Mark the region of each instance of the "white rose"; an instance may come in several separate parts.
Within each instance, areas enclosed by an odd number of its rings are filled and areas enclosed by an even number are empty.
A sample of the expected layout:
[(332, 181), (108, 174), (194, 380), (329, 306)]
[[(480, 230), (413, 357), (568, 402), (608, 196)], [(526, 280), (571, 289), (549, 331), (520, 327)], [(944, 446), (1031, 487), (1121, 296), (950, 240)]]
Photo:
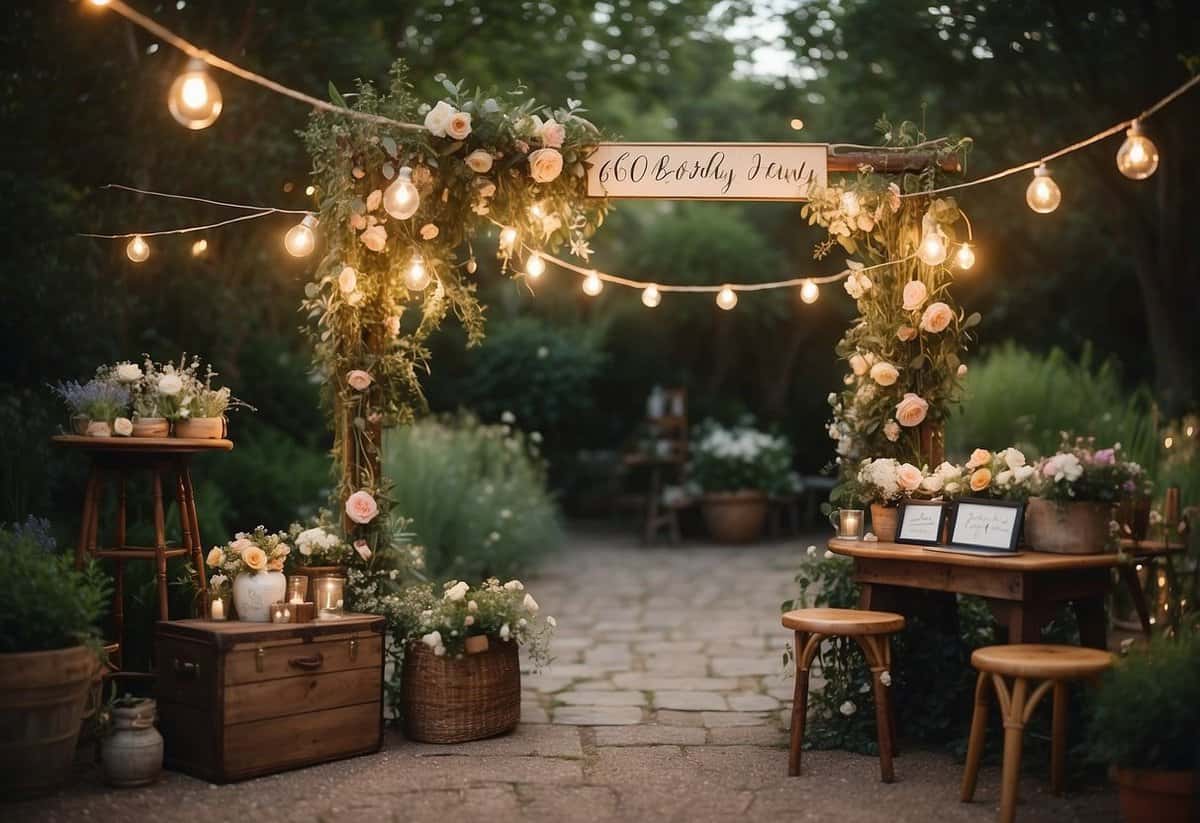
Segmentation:
[(1003, 486), (1008, 484), (1012, 479), (1014, 475), (1012, 470), (1006, 469), (997, 473), (994, 479), (997, 485)]
[(516, 579), (513, 579), (504, 584), (504, 589), (511, 591), (520, 591), (524, 589), (522, 582)]
[(447, 136), (447, 130), (456, 111), (450, 105), (443, 101), (439, 101), (425, 116), (424, 125), (434, 136), (443, 137)]
[(883, 427), (884, 434), (888, 441), (893, 442), (898, 441), (901, 431), (899, 424), (893, 420), (889, 420)]
[(511, 631), (509, 625), (506, 623), (501, 626), (499, 631), (499, 635), (500, 639), (504, 641), (508, 641), (511, 637)]
[(944, 485), (944, 479), (939, 475), (935, 473), (923, 478), (921, 483), (921, 487), (925, 492), (936, 493), (941, 491)]
[(165, 374), (159, 378), (157, 385), (157, 390), (159, 394), (166, 396), (175, 396), (183, 389), (183, 383), (181, 378), (174, 374)]
[(117, 366), (116, 371), (117, 379), (123, 383), (134, 383), (142, 377), (142, 371), (140, 367), (132, 363), (122, 363)]
[(463, 601), (469, 589), (468, 583), (460, 581), (456, 583), (447, 590), (444, 595), (444, 599), (453, 602)]
[(133, 429), (133, 423), (127, 418), (123, 417), (119, 417), (114, 420), (112, 427), (114, 434), (121, 436), (128, 436), (132, 435)]
[(892, 683), (892, 679), (889, 671), (884, 670), (880, 675), (880, 682), (885, 686), (890, 686)]
[(1014, 468), (1014, 474), (1015, 480), (1019, 483), (1023, 483), (1029, 480), (1035, 472), (1035, 468), (1033, 466), (1025, 465)]
[(1001, 452), (1005, 463), (1009, 468), (1014, 469), (1020, 468), (1025, 466), (1027, 461), (1026, 456), (1016, 448), (1010, 447)]
[(845, 701), (839, 708), (840, 713), (844, 716), (849, 717), (855, 714), (857, 710), (856, 705), (850, 701)]

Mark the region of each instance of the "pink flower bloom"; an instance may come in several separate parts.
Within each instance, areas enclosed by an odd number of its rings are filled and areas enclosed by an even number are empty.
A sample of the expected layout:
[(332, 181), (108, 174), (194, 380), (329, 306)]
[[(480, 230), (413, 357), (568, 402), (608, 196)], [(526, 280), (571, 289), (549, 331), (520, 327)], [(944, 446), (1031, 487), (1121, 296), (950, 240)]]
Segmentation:
[(900, 425), (911, 428), (919, 425), (925, 420), (928, 410), (928, 402), (915, 393), (910, 392), (905, 394), (901, 401), (896, 405), (896, 420)]
[(348, 517), (354, 522), (360, 524), (366, 524), (370, 522), (377, 516), (379, 511), (377, 503), (371, 494), (363, 490), (359, 490), (348, 497), (345, 504), (345, 510)]
[(364, 561), (369, 561), (372, 555), (372, 552), (366, 540), (360, 539), (354, 542), (353, 546), (355, 550)]
[(365, 391), (372, 384), (372, 377), (368, 372), (358, 369), (349, 371), (346, 376), (347, 384), (352, 388), (358, 391)]

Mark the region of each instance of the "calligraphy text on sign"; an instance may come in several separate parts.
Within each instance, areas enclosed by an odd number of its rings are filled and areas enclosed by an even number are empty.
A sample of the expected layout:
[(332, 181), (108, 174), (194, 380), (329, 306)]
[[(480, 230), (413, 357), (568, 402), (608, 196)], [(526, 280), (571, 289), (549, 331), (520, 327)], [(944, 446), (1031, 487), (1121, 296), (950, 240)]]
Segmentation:
[(669, 143), (602, 143), (588, 159), (588, 196), (622, 198), (741, 200), (804, 200), (811, 184), (825, 186), (827, 179), (827, 146), (823, 144)]

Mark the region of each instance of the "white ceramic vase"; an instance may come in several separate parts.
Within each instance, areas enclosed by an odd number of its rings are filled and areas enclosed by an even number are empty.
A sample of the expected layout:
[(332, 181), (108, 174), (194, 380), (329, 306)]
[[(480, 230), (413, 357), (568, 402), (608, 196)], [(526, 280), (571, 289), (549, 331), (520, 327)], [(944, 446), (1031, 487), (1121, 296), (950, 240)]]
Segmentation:
[(112, 709), (112, 733), (102, 742), (101, 757), (106, 781), (111, 785), (119, 787), (129, 787), (146, 785), (156, 781), (161, 773), (163, 758), (163, 738), (154, 725), (156, 702), (149, 698), (135, 706)]
[(249, 622), (270, 622), (270, 607), (272, 603), (284, 601), (286, 592), (286, 577), (282, 572), (266, 571), (257, 573), (245, 572), (235, 577), (233, 585), (233, 597), (238, 619)]

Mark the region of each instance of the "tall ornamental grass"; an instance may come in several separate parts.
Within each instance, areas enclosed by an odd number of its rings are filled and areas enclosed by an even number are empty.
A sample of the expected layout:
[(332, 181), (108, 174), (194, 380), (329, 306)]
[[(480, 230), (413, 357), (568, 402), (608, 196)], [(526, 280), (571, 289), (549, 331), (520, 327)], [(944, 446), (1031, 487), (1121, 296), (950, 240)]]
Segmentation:
[(397, 511), (412, 519), (416, 542), (425, 547), (427, 572), (434, 578), (483, 579), (493, 575), (504, 579), (524, 575), (535, 567), (539, 559), (560, 547), (564, 536), (556, 507), (546, 487), (544, 468), (537, 445), (510, 424), (484, 425), (469, 415), (427, 420), (390, 431), (385, 441), (385, 474), (393, 485), (392, 494)]

